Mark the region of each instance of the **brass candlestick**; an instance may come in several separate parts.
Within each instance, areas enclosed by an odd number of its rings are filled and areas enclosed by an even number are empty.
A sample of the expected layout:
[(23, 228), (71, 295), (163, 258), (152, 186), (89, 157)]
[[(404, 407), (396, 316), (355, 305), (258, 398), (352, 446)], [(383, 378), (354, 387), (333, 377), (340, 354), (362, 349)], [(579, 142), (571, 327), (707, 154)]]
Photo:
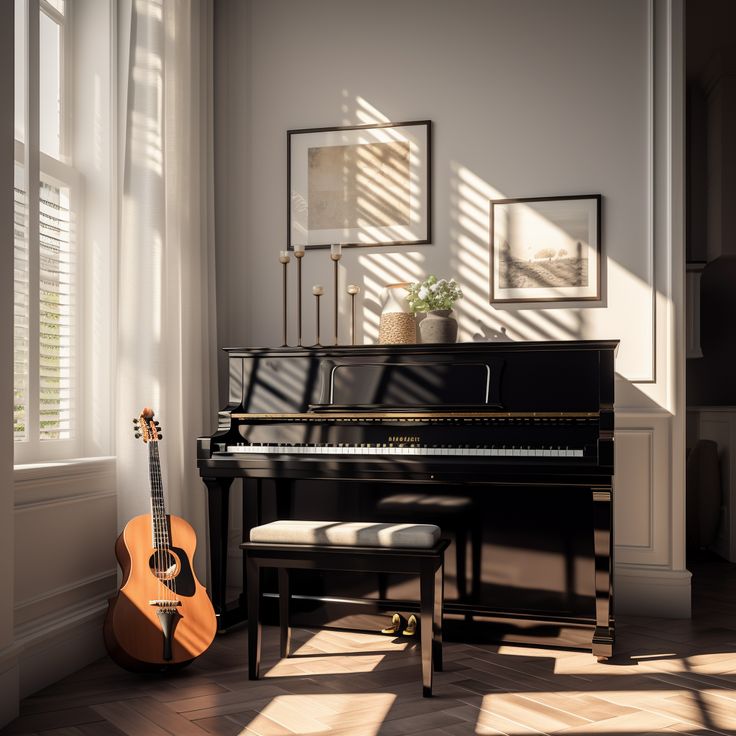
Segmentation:
[(324, 287), (320, 285), (314, 285), (312, 288), (312, 293), (314, 294), (316, 303), (316, 340), (315, 345), (316, 347), (321, 346), (320, 339), (320, 298), (324, 293)]
[(341, 251), (341, 244), (331, 244), (330, 257), (334, 264), (334, 345), (339, 345), (338, 334), (339, 296), (338, 287), (338, 272), (339, 274), (338, 264), (342, 254)]
[(349, 284), (347, 287), (347, 292), (351, 298), (351, 345), (355, 345), (355, 297), (360, 291), (360, 286), (353, 284)]
[(302, 259), (305, 254), (305, 245), (294, 245), (294, 254), (297, 261), (297, 322), (298, 340), (297, 345), (302, 348)]
[(290, 258), (288, 251), (280, 251), (279, 258), (280, 262), (283, 266), (283, 338), (282, 347), (288, 346), (287, 337), (287, 268)]

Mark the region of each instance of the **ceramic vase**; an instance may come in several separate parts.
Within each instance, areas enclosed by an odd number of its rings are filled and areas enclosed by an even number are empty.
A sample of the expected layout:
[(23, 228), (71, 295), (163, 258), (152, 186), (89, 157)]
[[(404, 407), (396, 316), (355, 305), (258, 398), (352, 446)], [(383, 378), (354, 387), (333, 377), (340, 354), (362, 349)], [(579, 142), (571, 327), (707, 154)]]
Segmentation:
[(379, 344), (412, 344), (416, 342), (416, 321), (413, 315), (409, 313), (405, 289), (408, 284), (400, 283), (390, 285), (385, 287), (381, 296), (382, 308), (379, 324)]
[(419, 324), (419, 329), (422, 343), (453, 343), (457, 341), (458, 325), (457, 320), (451, 316), (453, 310), (431, 310)]

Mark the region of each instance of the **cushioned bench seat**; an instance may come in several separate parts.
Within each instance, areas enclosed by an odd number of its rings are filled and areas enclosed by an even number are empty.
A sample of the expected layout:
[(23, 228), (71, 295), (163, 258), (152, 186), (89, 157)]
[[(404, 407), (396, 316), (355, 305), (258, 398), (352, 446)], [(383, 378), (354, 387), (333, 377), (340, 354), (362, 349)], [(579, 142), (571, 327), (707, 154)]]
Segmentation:
[(434, 547), (440, 539), (440, 530), (438, 526), (429, 524), (352, 522), (290, 520), (280, 520), (252, 528), (249, 541), (266, 544), (324, 545), (428, 549)]
[(244, 551), (247, 577), (248, 619), (249, 678), (258, 680), (260, 668), (261, 634), (260, 608), (261, 604), (260, 573), (263, 568), (278, 568), (281, 657), (289, 657), (291, 635), (290, 619), (290, 573), (292, 569), (337, 570), (359, 573), (393, 573), (418, 575), (420, 579), (420, 640), (423, 694), (426, 698), (432, 694), (433, 669), (442, 670), (442, 637), (443, 559), (449, 540), (440, 538), (439, 526), (428, 524), (281, 520), (252, 528), (249, 542), (240, 545)]

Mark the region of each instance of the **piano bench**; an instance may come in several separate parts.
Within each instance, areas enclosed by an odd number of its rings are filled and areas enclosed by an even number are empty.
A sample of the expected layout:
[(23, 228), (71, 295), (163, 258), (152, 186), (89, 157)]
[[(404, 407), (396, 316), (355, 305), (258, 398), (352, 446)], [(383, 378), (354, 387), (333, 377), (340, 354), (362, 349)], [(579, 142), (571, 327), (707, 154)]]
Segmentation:
[(281, 521), (252, 528), (249, 541), (240, 545), (245, 554), (248, 609), (248, 653), (249, 679), (255, 680), (259, 678), (261, 649), (260, 586), (261, 568), (278, 568), (281, 657), (289, 657), (291, 632), (289, 619), (290, 597), (290, 569), (333, 570), (356, 572), (398, 573), (418, 575), (420, 579), (420, 640), (423, 692), (424, 698), (432, 695), (433, 670), (442, 671), (442, 606), (444, 587), (443, 569), (444, 553), (450, 540), (440, 539), (440, 527), (427, 524), (398, 524), (381, 523)]

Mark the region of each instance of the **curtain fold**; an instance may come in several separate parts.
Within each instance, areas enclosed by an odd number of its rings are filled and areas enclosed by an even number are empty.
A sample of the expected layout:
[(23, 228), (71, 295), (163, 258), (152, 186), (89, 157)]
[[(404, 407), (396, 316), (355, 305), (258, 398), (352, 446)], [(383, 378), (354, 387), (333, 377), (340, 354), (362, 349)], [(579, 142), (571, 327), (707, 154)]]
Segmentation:
[(216, 376), (212, 106), (212, 0), (134, 0), (121, 6), (130, 21), (121, 23), (120, 62), (125, 65), (121, 119), (125, 143), (121, 149), (120, 220), (117, 353), (116, 444), (118, 463), (118, 521), (120, 529), (135, 515), (149, 512), (148, 456), (141, 440), (135, 441), (132, 420), (145, 405), (154, 408), (162, 426), (161, 459), (169, 512), (184, 517), (194, 526), (198, 537), (197, 573), (203, 581), (206, 561), (205, 493), (196, 468), (196, 436), (211, 433), (216, 399)]

